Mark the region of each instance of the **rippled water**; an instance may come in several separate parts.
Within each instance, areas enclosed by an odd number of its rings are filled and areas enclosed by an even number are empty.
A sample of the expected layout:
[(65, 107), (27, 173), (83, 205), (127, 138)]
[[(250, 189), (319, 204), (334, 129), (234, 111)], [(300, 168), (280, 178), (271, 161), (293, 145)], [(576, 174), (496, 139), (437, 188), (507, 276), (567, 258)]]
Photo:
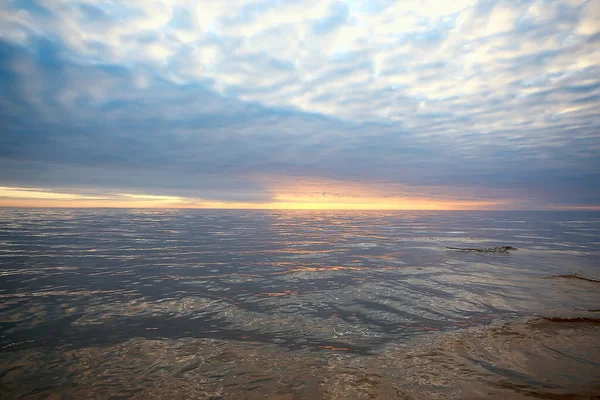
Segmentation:
[[(0, 209), (0, 393), (8, 398), (193, 398), (222, 399), (515, 398), (532, 396), (540, 398), (599, 398), (600, 384), (600, 213), (500, 212), (360, 212), (153, 210), (36, 210)], [(505, 253), (460, 251), (453, 248), (483, 248), (507, 245), (519, 248)]]

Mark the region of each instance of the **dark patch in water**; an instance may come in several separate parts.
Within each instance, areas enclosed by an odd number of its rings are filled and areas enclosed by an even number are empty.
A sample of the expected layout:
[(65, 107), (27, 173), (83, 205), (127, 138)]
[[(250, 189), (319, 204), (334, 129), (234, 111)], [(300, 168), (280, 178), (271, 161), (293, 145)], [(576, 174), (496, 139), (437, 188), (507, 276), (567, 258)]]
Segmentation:
[(543, 317), (543, 319), (548, 321), (560, 323), (581, 323), (596, 324), (600, 324), (600, 319), (596, 318), (584, 317)]
[(576, 279), (585, 281), (592, 282), (600, 283), (600, 280), (589, 278), (583, 277), (577, 274), (563, 274), (559, 275), (554, 275), (547, 277), (544, 278), (547, 279), (555, 279), (559, 278), (568, 279)]
[(464, 248), (450, 247), (446, 247), (447, 249), (456, 250), (464, 252), (469, 252), (488, 253), (503, 254), (508, 253), (508, 252), (513, 250), (517, 250), (517, 248), (510, 246), (503, 246), (501, 247), (476, 248)]

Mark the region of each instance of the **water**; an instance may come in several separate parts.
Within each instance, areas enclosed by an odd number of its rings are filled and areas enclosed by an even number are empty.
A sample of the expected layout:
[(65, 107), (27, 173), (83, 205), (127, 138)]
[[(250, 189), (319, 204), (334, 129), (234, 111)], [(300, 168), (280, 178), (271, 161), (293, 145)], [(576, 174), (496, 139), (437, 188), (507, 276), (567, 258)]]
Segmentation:
[[(0, 392), (4, 398), (86, 398), (327, 399), (528, 398), (600, 398), (600, 212), (381, 212), (169, 210), (99, 210), (0, 209)], [(505, 253), (465, 252), (447, 248), (483, 248), (507, 245), (519, 248)]]

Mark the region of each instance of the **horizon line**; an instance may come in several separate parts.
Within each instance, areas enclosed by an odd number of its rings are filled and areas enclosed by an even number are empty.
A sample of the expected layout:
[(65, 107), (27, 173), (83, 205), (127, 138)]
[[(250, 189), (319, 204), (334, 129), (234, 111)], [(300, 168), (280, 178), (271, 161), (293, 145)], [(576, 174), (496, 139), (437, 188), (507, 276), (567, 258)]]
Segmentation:
[(517, 211), (522, 212), (575, 212), (579, 211), (600, 212), (600, 206), (583, 206), (563, 207), (539, 209), (491, 209), (493, 208), (455, 209), (380, 209), (374, 208), (370, 209), (360, 208), (278, 208), (274, 207), (256, 208), (213, 207), (144, 207), (98, 206), (83, 207), (69, 206), (30, 206), (0, 205), (0, 209), (44, 209), (97, 210), (104, 209), (127, 210), (201, 210), (256, 211), (307, 211), (311, 212), (318, 211), (355, 211), (400, 212), (407, 211), (412, 212), (416, 211), (433, 212), (479, 211), (513, 212)]

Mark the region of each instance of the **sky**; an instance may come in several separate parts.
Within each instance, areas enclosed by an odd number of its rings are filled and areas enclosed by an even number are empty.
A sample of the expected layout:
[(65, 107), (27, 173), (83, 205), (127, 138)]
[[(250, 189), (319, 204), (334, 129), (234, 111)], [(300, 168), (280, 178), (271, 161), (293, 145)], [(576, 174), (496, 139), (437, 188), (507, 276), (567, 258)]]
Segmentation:
[(453, 0), (220, 0), (0, 0), (0, 206), (367, 209), (600, 209), (600, 0)]

